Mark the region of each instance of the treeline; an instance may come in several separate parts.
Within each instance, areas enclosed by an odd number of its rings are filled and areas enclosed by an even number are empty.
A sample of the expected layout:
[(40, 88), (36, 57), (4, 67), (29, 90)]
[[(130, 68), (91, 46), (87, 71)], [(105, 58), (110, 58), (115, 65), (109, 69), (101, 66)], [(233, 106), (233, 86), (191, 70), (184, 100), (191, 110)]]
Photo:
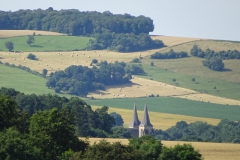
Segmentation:
[(47, 8), (49, 9), (44, 10), (40, 9), (34, 10), (19, 10), (14, 12), (10, 11), (0, 11), (0, 29), (3, 30), (9, 29), (12, 30), (41, 30), (50, 31), (69, 34), (70, 35), (83, 35), (100, 34), (105, 32), (106, 30), (112, 33), (132, 33), (136, 34), (144, 33), (148, 34), (154, 30), (153, 20), (148, 17), (142, 16), (135, 17), (128, 14), (120, 15), (122, 14), (113, 14), (108, 11), (102, 13), (94, 11), (90, 11), (82, 12), (78, 10), (74, 9), (60, 10), (59, 11), (55, 10), (51, 7)]
[(191, 52), (190, 50), (191, 55), (202, 58), (209, 59), (213, 57), (217, 57), (225, 60), (232, 59), (240, 59), (240, 53), (239, 51), (235, 49), (236, 50), (230, 50), (226, 51), (222, 50), (223, 51), (215, 52), (214, 50), (206, 49), (206, 51), (204, 51), (195, 44), (191, 50)]
[(57, 93), (62, 92), (75, 95), (81, 96), (85, 96), (87, 95), (89, 91), (99, 90), (103, 90), (105, 89), (105, 85), (111, 85), (129, 83), (131, 78), (132, 73), (136, 74), (136, 70), (139, 72), (144, 70), (139, 70), (140, 67), (136, 67), (135, 65), (132, 65), (132, 67), (128, 65), (127, 66), (125, 62), (120, 62), (108, 63), (105, 61), (98, 63), (97, 66), (93, 66), (92, 68), (89, 68), (85, 66), (71, 66), (67, 68), (63, 71), (58, 71), (54, 73), (51, 73), (46, 84), (48, 88), (53, 88)]
[[(121, 160), (130, 159), (171, 159), (169, 158), (180, 159), (185, 158), (195, 160), (199, 160), (203, 157), (190, 145), (185, 144), (182, 146), (178, 145), (173, 148), (162, 147), (161, 141), (156, 140), (151, 136), (143, 136), (143, 137), (130, 140), (128, 145), (124, 145), (119, 142), (116, 142), (111, 144), (103, 140), (96, 144), (90, 145), (88, 140), (80, 140), (77, 136), (87, 132), (91, 133), (93, 132), (100, 135), (104, 132), (108, 132), (107, 130), (115, 124), (114, 119), (107, 112), (107, 106), (93, 111), (90, 106), (83, 101), (77, 98), (68, 99), (64, 97), (59, 97), (55, 95), (45, 95), (37, 96), (33, 94), (31, 95), (25, 95), (13, 89), (1, 88), (0, 93), (0, 159), (18, 159), (41, 160), (69, 160), (73, 159), (77, 160), (84, 159), (90, 159), (94, 160), (103, 159), (117, 159)], [(29, 114), (29, 109), (33, 106), (37, 106), (32, 114)], [(99, 128), (104, 127), (106, 131)], [(22, 103), (18, 103), (21, 98)]]
[(26, 71), (30, 73), (38, 76), (45, 77), (45, 75), (40, 73), (36, 71), (31, 70), (29, 67), (24, 66), (20, 65), (10, 64), (8, 62), (2, 63), (0, 60), (0, 64), (3, 64), (9, 67), (15, 68), (19, 68), (20, 69)]
[(176, 125), (170, 128), (165, 131), (159, 130), (155, 130), (155, 138), (163, 140), (173, 140), (190, 141), (211, 142), (225, 142), (236, 143), (240, 143), (240, 121), (232, 121), (225, 119), (219, 122), (217, 126), (212, 125), (205, 122), (195, 122), (188, 124), (184, 121), (177, 122)]
[(150, 49), (159, 48), (164, 46), (163, 42), (159, 40), (152, 40), (148, 34), (154, 30), (153, 20), (148, 17), (142, 16), (135, 17), (128, 14), (121, 15), (119, 14), (113, 14), (108, 11), (102, 13), (94, 11), (92, 12), (83, 12), (73, 9), (56, 11), (51, 7), (45, 10), (40, 9), (34, 10), (21, 10), (14, 12), (8, 12), (0, 11), (0, 29), (17, 30), (23, 29), (24, 30), (28, 29), (31, 30), (39, 30), (52, 31), (77, 36), (81, 35), (86, 36), (90, 36), (95, 38), (95, 40), (91, 40), (87, 48), (88, 49), (105, 49), (114, 50), (120, 52), (131, 52)]
[(117, 34), (109, 32), (103, 32), (105, 33), (97, 34), (94, 36), (95, 38), (94, 40), (90, 40), (90, 42), (88, 45), (88, 49), (94, 50), (98, 50), (105, 49), (114, 50), (120, 52), (132, 52), (136, 51), (153, 49), (158, 48), (164, 47), (164, 45), (162, 41), (158, 40), (152, 40), (150, 36), (149, 35), (145, 33), (141, 33), (137, 35), (133, 33), (129, 33), (125, 34), (121, 33), (122, 34)]
[(182, 51), (180, 52), (176, 52), (172, 49), (171, 48), (169, 52), (162, 53), (160, 52), (156, 52), (149, 57), (152, 59), (170, 59), (183, 58), (188, 57), (188, 56), (187, 52)]

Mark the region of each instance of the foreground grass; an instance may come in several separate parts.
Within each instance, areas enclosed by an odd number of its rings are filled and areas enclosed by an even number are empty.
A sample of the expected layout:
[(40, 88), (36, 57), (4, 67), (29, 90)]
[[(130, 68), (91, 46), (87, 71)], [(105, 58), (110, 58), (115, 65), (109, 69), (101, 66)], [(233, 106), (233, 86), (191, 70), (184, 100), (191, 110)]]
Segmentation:
[[(184, 143), (189, 144), (190, 144), (197, 150), (201, 153), (204, 158), (204, 160), (227, 160), (225, 159), (234, 160), (238, 160), (240, 156), (240, 144), (220, 143), (199, 142), (194, 142), (174, 141), (161, 141), (164, 147), (165, 146), (169, 147), (173, 147), (178, 144), (183, 145)], [(112, 143), (118, 141), (126, 145), (128, 144), (128, 139), (120, 139), (106, 138), (107, 141)], [(98, 143), (101, 139), (102, 138), (90, 138), (88, 139), (90, 143), (91, 144)], [(79, 138), (84, 140), (86, 138)]]
[(240, 111), (240, 107), (238, 106), (223, 105), (217, 104), (208, 103), (196, 101), (183, 99), (179, 98), (163, 97), (156, 97), (152, 98), (131, 98), (113, 99), (93, 100), (87, 99), (86, 102), (91, 105), (96, 105), (101, 106), (105, 105), (109, 107), (110, 107), (133, 110), (133, 103), (136, 102), (137, 108), (138, 110), (142, 110), (144, 109), (144, 105), (146, 102), (148, 106), (148, 110), (152, 112), (157, 112), (173, 114), (177, 114), (196, 117), (202, 117), (209, 118), (220, 119), (239, 120)]
[(68, 36), (35, 36), (35, 43), (33, 43), (30, 47), (26, 42), (28, 38), (27, 36), (22, 36), (24, 37), (16, 37), (4, 38), (0, 39), (0, 51), (8, 51), (6, 47), (5, 46), (5, 42), (10, 41), (12, 41), (14, 45), (14, 51), (60, 51), (65, 51), (80, 50), (84, 49), (91, 38), (86, 37)]

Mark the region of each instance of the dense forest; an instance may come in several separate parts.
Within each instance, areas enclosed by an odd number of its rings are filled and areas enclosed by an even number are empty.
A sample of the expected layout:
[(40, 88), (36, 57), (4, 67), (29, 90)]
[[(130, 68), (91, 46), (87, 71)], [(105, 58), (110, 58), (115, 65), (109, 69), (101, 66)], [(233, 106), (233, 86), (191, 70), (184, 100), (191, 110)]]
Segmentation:
[(212, 142), (225, 142), (236, 143), (240, 143), (240, 121), (232, 121), (225, 119), (221, 120), (217, 126), (211, 125), (201, 121), (195, 122), (188, 124), (184, 121), (177, 122), (176, 125), (170, 128), (165, 131), (159, 130), (155, 130), (155, 138), (163, 140), (174, 140), (191, 141)]
[(119, 84), (130, 83), (131, 74), (139, 74), (144, 73), (143, 69), (137, 65), (128, 65), (124, 62), (119, 62), (109, 63), (105, 61), (101, 61), (103, 62), (98, 63), (91, 68), (84, 66), (75, 66), (75, 65), (68, 67), (63, 71), (59, 71), (51, 73), (46, 84), (48, 88), (53, 88), (57, 93), (62, 92), (75, 95), (82, 96), (86, 96), (89, 91), (104, 90), (106, 85), (115, 85)]
[[(177, 145), (172, 148), (162, 147), (161, 141), (155, 139), (150, 135), (141, 137), (141, 138), (130, 139), (128, 145), (124, 145), (119, 142), (110, 143), (104, 140), (103, 140), (96, 144), (90, 145), (88, 140), (80, 140), (77, 136), (96, 136), (103, 137), (106, 135), (115, 135), (111, 129), (117, 127), (114, 118), (107, 113), (107, 107), (105, 106), (94, 111), (85, 102), (78, 98), (72, 98), (68, 99), (64, 97), (60, 97), (56, 95), (34, 95), (36, 94), (26, 95), (13, 89), (1, 88), (0, 91), (0, 159), (18, 159), (41, 160), (74, 160), (87, 159), (95, 160), (104, 159), (108, 160), (115, 159), (121, 160), (130, 159), (142, 160), (149, 159), (181, 159), (202, 160), (202, 155), (191, 146), (186, 144), (182, 145)], [(118, 134), (121, 132), (122, 136), (125, 129), (122, 126), (122, 130), (118, 129)]]
[(45, 10), (40, 9), (34, 10), (20, 10), (15, 12), (7, 11), (9, 12), (0, 11), (0, 29), (4, 30), (8, 29), (9, 30), (42, 30), (63, 33), (70, 35), (77, 36), (81, 35), (94, 37), (95, 39), (90, 42), (87, 48), (90, 49), (108, 49), (115, 50), (121, 52), (130, 52), (142, 50), (146, 50), (150, 49), (163, 47), (165, 45), (159, 40), (152, 40), (148, 34), (154, 30), (153, 20), (148, 17), (142, 16), (135, 17), (128, 14), (120, 15), (122, 14), (113, 14), (108, 11), (102, 13), (94, 11), (90, 12), (82, 12), (78, 10), (72, 9), (56, 11), (51, 7)]

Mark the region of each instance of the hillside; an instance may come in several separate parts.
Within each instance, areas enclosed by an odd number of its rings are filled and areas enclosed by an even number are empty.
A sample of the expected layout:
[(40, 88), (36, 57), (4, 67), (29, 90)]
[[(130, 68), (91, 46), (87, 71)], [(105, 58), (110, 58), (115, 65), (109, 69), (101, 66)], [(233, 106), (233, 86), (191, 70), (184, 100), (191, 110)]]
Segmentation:
[[(195, 38), (174, 37), (164, 36), (152, 36), (152, 38), (162, 40), (167, 47), (159, 49), (129, 53), (122, 53), (105, 50), (73, 51), (69, 52), (25, 52), (21, 53), (5, 52), (0, 52), (1, 61), (17, 65), (23, 65), (41, 73), (43, 69), (47, 69), (49, 74), (52, 72), (64, 69), (71, 65), (79, 65), (90, 66), (92, 59), (96, 59), (100, 62), (105, 60), (109, 62), (119, 61), (130, 62), (132, 59), (142, 57), (141, 62), (144, 69), (147, 74), (143, 76), (134, 76), (131, 83), (124, 86), (108, 86), (105, 91), (99, 91), (90, 93), (87, 97), (97, 99), (111, 99), (108, 101), (117, 101), (111, 98), (122, 98), (129, 97), (128, 111), (132, 111), (132, 103), (139, 97), (148, 97), (150, 95), (165, 97), (178, 97), (183, 99), (183, 104), (189, 107), (198, 104), (206, 107), (206, 113), (211, 111), (207, 108), (214, 104), (224, 104), (226, 109), (227, 105), (239, 105), (239, 89), (238, 78), (240, 78), (238, 60), (227, 60), (226, 65), (230, 70), (227, 72), (215, 72), (201, 66), (201, 59), (193, 57), (190, 54), (188, 58), (169, 60), (156, 60), (150, 59), (150, 55), (158, 51), (166, 51), (172, 48), (179, 51), (183, 50), (189, 52), (192, 45), (197, 44), (204, 48), (209, 43), (211, 49), (218, 50), (239, 49), (239, 44), (235, 42), (224, 42), (224, 48), (219, 41), (207, 40), (202, 40)], [(191, 114), (177, 110), (177, 112), (172, 112), (176, 106), (181, 104), (177, 103), (172, 107), (172, 111), (154, 110), (152, 111), (179, 115), (179, 118), (173, 119), (168, 114), (164, 119), (164, 115), (157, 114), (152, 122), (159, 126), (157, 122), (160, 115), (164, 120), (171, 119), (173, 120), (167, 124), (165, 128), (173, 125), (178, 121), (183, 119), (189, 122), (200, 120), (206, 121), (210, 123), (215, 123), (221, 119), (221, 114), (213, 116), (217, 110), (207, 116), (204, 112), (202, 115)], [(45, 80), (40, 82), (36, 79), (38, 88), (34, 91), (26, 88), (27, 83), (19, 82), (17, 77), (13, 77), (6, 85), (7, 80), (3, 79), (3, 86), (12, 87), (26, 93), (54, 93), (53, 90), (50, 90), (45, 87)], [(235, 108), (231, 108), (231, 111), (227, 113), (225, 117), (233, 118), (238, 112), (233, 111)], [(39, 61), (29, 60), (26, 58), (29, 53), (35, 54)], [(96, 103), (104, 105), (101, 101), (88, 100), (89, 103), (96, 105)], [(200, 117), (216, 118), (214, 122), (209, 119), (201, 119)], [(13, 71), (6, 69), (6, 78)], [(121, 106), (114, 104), (113, 105), (106, 103), (111, 107), (117, 107), (121, 108)], [(184, 115), (196, 117), (195, 119), (184, 117)], [(146, 98), (145, 102), (149, 103), (152, 99)], [(159, 103), (155, 97), (154, 105)], [(127, 125), (129, 117), (124, 119)], [(126, 100), (119, 99), (119, 104)], [(175, 98), (169, 100), (175, 103)], [(194, 110), (195, 113), (203, 113), (196, 110)], [(190, 81), (194, 77), (196, 82)], [(126, 111), (119, 110), (120, 114)], [(149, 65), (154, 61), (154, 66)], [(176, 82), (171, 81), (176, 77)], [(26, 76), (31, 76), (27, 72)], [(17, 30), (14, 34), (18, 35)], [(20, 85), (13, 85), (11, 84), (22, 84)], [(188, 99), (195, 101), (186, 101)], [(217, 89), (213, 89), (215, 85)], [(122, 88), (120, 93), (120, 88)], [(164, 123), (159, 124), (164, 125)]]

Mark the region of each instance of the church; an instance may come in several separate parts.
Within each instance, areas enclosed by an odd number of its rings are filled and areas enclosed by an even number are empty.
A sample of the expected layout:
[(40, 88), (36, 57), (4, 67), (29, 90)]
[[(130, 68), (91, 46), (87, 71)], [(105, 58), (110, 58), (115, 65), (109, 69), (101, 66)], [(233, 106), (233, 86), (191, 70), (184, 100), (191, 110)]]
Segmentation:
[(141, 122), (139, 121), (137, 111), (136, 104), (134, 103), (133, 113), (131, 122), (130, 123), (128, 128), (127, 128), (130, 133), (132, 136), (133, 137), (140, 137), (147, 134), (152, 134), (153, 132), (153, 126), (150, 122), (150, 119), (148, 113), (147, 104), (145, 104), (142, 120)]

